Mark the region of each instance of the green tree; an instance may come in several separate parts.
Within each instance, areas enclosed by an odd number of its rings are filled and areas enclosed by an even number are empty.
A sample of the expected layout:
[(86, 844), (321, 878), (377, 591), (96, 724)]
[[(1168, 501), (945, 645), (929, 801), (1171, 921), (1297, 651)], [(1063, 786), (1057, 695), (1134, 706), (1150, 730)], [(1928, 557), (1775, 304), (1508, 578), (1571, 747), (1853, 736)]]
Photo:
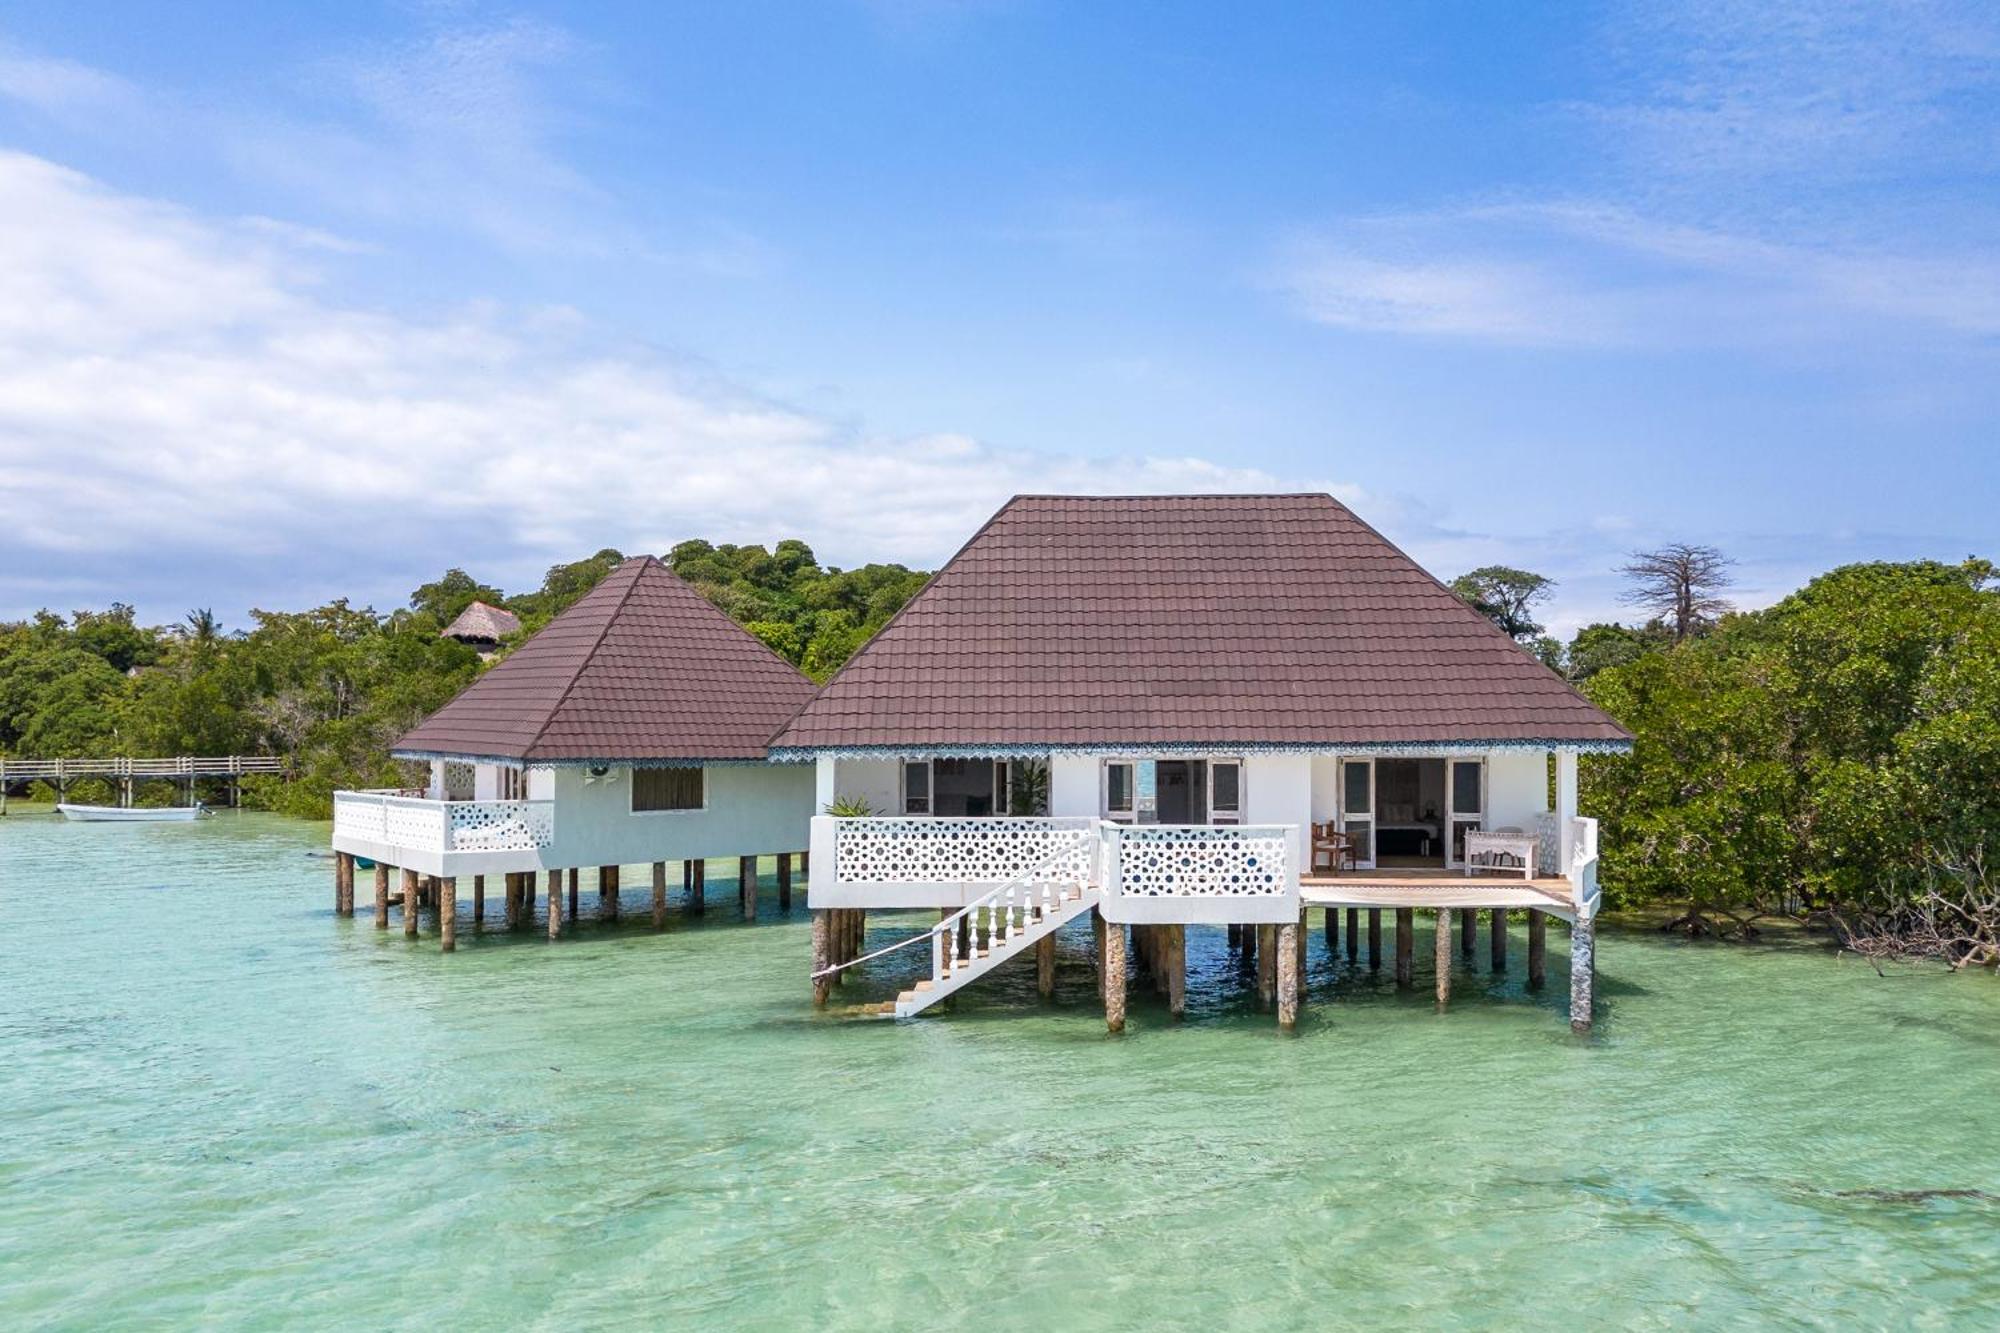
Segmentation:
[(480, 583), (461, 569), (453, 567), (438, 579), (420, 586), (412, 592), (409, 601), (411, 609), (430, 618), (440, 630), (447, 626), (473, 602), (478, 600), (497, 607), (504, 602), (504, 596), (499, 589)]
[(1505, 566), (1495, 565), (1479, 568), (1453, 579), (1450, 589), (1518, 642), (1531, 640), (1542, 633), (1543, 627), (1532, 618), (1531, 607), (1547, 598), (1554, 585), (1553, 581), (1541, 575)]

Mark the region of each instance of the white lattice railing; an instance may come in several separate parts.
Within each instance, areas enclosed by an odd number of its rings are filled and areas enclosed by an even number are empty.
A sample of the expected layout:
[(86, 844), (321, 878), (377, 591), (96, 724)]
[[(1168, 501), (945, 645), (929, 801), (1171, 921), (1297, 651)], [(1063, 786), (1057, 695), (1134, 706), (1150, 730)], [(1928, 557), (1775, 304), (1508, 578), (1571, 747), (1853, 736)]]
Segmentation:
[(1575, 817), (1572, 822), (1573, 853), (1570, 878), (1579, 916), (1585, 918), (1593, 917), (1598, 909), (1601, 893), (1597, 878), (1598, 854), (1598, 820), (1586, 817)]
[(537, 850), (550, 844), (554, 836), (554, 801), (441, 801), (409, 797), (389, 791), (347, 791), (334, 794), (334, 835), (337, 840), (356, 840), (400, 848), (438, 852)]
[(1105, 881), (1108, 895), (1149, 898), (1270, 898), (1296, 895), (1298, 887), (1290, 852), (1292, 829), (1287, 826), (1127, 826), (1107, 823), (1102, 827), (1106, 853)]
[(1032, 871), (1052, 881), (1087, 885), (1097, 881), (1097, 820), (1086, 818), (870, 818), (841, 818), (834, 821), (835, 877), (841, 882), (891, 884), (1007, 884)]

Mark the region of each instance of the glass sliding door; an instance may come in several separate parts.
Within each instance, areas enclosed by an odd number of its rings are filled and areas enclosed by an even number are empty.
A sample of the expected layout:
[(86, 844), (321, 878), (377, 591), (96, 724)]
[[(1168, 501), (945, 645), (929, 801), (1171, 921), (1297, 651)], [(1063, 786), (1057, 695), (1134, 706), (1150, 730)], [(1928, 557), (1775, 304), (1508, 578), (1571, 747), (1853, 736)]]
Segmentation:
[(1134, 822), (1136, 815), (1135, 766), (1132, 761), (1106, 761), (1102, 766), (1101, 795), (1102, 818), (1127, 823)]
[(1447, 793), (1449, 805), (1448, 855), (1450, 865), (1460, 867), (1465, 865), (1464, 836), (1467, 831), (1475, 831), (1483, 828), (1484, 788), (1484, 761), (1477, 759), (1451, 759), (1447, 765)]
[(1340, 825), (1351, 841), (1357, 868), (1373, 868), (1375, 864), (1374, 805), (1374, 763), (1372, 759), (1342, 759), (1341, 765)]

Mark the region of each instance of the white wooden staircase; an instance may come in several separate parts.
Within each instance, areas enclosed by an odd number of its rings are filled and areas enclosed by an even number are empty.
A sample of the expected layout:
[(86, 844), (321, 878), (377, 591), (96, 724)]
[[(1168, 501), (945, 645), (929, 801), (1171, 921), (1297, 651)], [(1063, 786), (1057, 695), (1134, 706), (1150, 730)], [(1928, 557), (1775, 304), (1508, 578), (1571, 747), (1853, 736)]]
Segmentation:
[[(908, 1018), (916, 1015), (1018, 955), (1096, 906), (1103, 899), (1101, 889), (1091, 885), (1022, 879), (991, 891), (923, 933), (817, 974), (824, 975), (928, 941), (931, 958), (931, 977), (900, 993), (895, 1000), (850, 1007), (846, 1012), (855, 1016)], [(970, 954), (960, 956), (961, 931)]]

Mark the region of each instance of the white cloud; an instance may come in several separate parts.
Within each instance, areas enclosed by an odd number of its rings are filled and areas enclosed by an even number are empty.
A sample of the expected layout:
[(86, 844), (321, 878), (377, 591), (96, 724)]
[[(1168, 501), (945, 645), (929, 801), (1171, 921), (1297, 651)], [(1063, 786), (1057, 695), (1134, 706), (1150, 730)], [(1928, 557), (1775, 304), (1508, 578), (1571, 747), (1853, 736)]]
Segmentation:
[[(588, 348), (574, 311), (507, 312), (481, 306), (426, 320), (339, 306), (315, 294), (310, 264), (319, 247), (264, 223), (219, 222), (116, 192), (40, 158), (0, 153), (0, 254), (0, 492), (0, 560), (56, 593), (92, 564), (154, 578), (243, 561), (293, 583), (292, 605), (321, 589), (406, 588), (453, 562), (520, 587), (549, 563), (608, 545), (655, 552), (688, 535), (758, 541), (803, 534), (831, 558), (934, 561), (951, 552), (1005, 496), (1020, 490), (1128, 492), (1299, 488), (1284, 478), (1196, 458), (1066, 459), (947, 434), (907, 439), (872, 438), (649, 354)], [(213, 590), (189, 586), (161, 596), (198, 598)]]
[(142, 101), (136, 89), (114, 75), (69, 59), (33, 55), (0, 43), (0, 95), (70, 125), (107, 115), (125, 119)]

